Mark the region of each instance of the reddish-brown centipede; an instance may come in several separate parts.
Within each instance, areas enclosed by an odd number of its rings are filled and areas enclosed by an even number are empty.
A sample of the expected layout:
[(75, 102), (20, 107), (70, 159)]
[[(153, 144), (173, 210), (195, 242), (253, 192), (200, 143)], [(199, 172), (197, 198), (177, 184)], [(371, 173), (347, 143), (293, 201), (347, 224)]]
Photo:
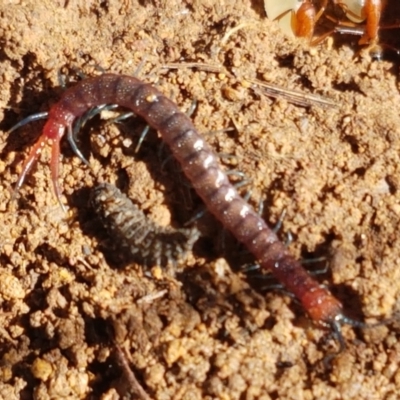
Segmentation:
[[(51, 143), (52, 152), (50, 165), (54, 191), (60, 203), (59, 168), (60, 142), (66, 131), (71, 135), (74, 121), (92, 107), (104, 104), (117, 104), (130, 110), (144, 119), (153, 128), (159, 131), (164, 141), (170, 148), (173, 155), (179, 162), (185, 174), (210, 211), (239, 241), (243, 243), (258, 261), (262, 269), (269, 271), (291, 292), (297, 297), (312, 319), (319, 323), (331, 326), (341, 341), (340, 326), (344, 323), (357, 324), (343, 315), (341, 302), (309, 275), (299, 262), (291, 255), (286, 247), (255, 210), (237, 192), (220, 166), (218, 158), (196, 129), (189, 117), (179, 110), (176, 104), (169, 99), (153, 86), (130, 76), (111, 74), (105, 74), (101, 76), (86, 79), (64, 92), (61, 98), (50, 110), (41, 136), (30, 152), (17, 181), (15, 191), (20, 188), (25, 178), (47, 141)], [(36, 117), (32, 116), (25, 120), (25, 123)], [(21, 126), (23, 122), (15, 127)]]
[(193, 245), (199, 237), (200, 233), (196, 228), (178, 229), (174, 229), (170, 227), (162, 227), (156, 224), (152, 221), (124, 194), (116, 187), (110, 184), (101, 184), (93, 189), (91, 197), (91, 204), (97, 214), (101, 219), (111, 235), (118, 241), (119, 247), (127, 249), (130, 256), (138, 257), (150, 266), (164, 266), (168, 264), (176, 264), (183, 255), (192, 249)]

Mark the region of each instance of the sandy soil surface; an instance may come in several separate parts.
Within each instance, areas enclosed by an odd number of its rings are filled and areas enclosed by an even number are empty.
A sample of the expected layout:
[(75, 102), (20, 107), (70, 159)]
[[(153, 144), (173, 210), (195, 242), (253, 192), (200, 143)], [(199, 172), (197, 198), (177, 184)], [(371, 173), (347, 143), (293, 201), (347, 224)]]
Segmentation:
[[(347, 39), (337, 48), (330, 39), (316, 49), (284, 36), (276, 25), (265, 18), (262, 2), (202, 0), (190, 1), (59, 1), (7, 0), (0, 2), (0, 119), (1, 139), (0, 308), (0, 399), (116, 399), (121, 398), (188, 399), (387, 399), (400, 399), (400, 328), (398, 323), (365, 330), (344, 326), (342, 331), (348, 348), (326, 366), (322, 360), (338, 347), (328, 331), (311, 323), (300, 306), (284, 293), (262, 288), (272, 284), (253, 273), (248, 279), (242, 267), (252, 260), (209, 214), (196, 221), (203, 235), (176, 275), (157, 268), (150, 269), (123, 259), (87, 204), (91, 187), (101, 181), (116, 183), (159, 224), (181, 226), (201, 208), (201, 203), (152, 131), (136, 155), (134, 150), (144, 122), (133, 119), (122, 125), (108, 124), (97, 117), (82, 129), (80, 146), (90, 162), (90, 169), (74, 155), (66, 142), (63, 146), (62, 173), (63, 201), (69, 210), (65, 214), (56, 202), (50, 185), (49, 152), (45, 150), (14, 201), (10, 201), (13, 188), (28, 150), (40, 133), (43, 123), (37, 121), (8, 135), (6, 130), (28, 115), (49, 109), (63, 93), (58, 77), (60, 72), (73, 83), (81, 74), (94, 75), (106, 71), (136, 75), (155, 84), (185, 111), (197, 100), (193, 121), (222, 158), (225, 168), (243, 172), (249, 183), (242, 192), (251, 191), (251, 204), (264, 204), (263, 216), (272, 225), (286, 209), (282, 238), (289, 230), (295, 238), (290, 248), (297, 257), (327, 256), (329, 270), (317, 278), (331, 287), (351, 318), (375, 322), (399, 313), (400, 279), (400, 133), (398, 68), (394, 62), (374, 62), (366, 55), (357, 56), (356, 38)], [(251, 86), (254, 80), (330, 100), (325, 108), (312, 100), (310, 108), (295, 104), (284, 97), (268, 98), (262, 85)], [(134, 376), (146, 394), (137, 393)]]

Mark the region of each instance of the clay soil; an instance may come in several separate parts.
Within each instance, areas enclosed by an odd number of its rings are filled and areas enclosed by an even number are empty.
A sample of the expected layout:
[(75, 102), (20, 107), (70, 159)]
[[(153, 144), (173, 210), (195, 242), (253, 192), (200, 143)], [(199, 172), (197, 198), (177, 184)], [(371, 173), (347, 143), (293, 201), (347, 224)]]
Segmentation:
[[(360, 50), (354, 37), (330, 38), (317, 47), (284, 36), (276, 24), (266, 19), (261, 1), (174, 0), (166, 1), (1, 0), (0, 4), (0, 125), (1, 133), (0, 238), (0, 399), (17, 399), (264, 399), (326, 400), (345, 399), (400, 399), (400, 324), (396, 322), (369, 329), (342, 326), (346, 349), (333, 359), (326, 357), (339, 348), (329, 330), (311, 323), (305, 311), (282, 290), (272, 290), (273, 282), (243, 268), (254, 260), (208, 213), (195, 220), (202, 236), (177, 269), (147, 268), (141, 262), (128, 261), (105, 231), (88, 205), (90, 189), (99, 182), (114, 182), (159, 225), (181, 226), (199, 211), (202, 205), (155, 132), (150, 131), (138, 152), (134, 152), (144, 122), (134, 118), (120, 124), (106, 123), (106, 113), (89, 121), (80, 131), (79, 145), (91, 165), (86, 167), (64, 142), (61, 163), (64, 212), (55, 199), (51, 186), (47, 147), (14, 200), (11, 193), (28, 152), (40, 133), (44, 122), (33, 122), (8, 135), (9, 128), (26, 116), (49, 109), (63, 94), (62, 76), (67, 87), (86, 76), (110, 72), (132, 74), (154, 84), (186, 112), (196, 100), (193, 121), (219, 155), (224, 168), (240, 172), (231, 178), (248, 182), (241, 189), (255, 207), (263, 206), (262, 215), (272, 226), (286, 209), (281, 239), (290, 231), (293, 237), (290, 249), (297, 258), (327, 258), (311, 269), (329, 268), (315, 278), (329, 286), (351, 318), (372, 323), (397, 315), (400, 310), (400, 136), (398, 60), (376, 62)], [(264, 84), (279, 85), (278, 97), (269, 97)], [(280, 89), (300, 92), (301, 105)]]

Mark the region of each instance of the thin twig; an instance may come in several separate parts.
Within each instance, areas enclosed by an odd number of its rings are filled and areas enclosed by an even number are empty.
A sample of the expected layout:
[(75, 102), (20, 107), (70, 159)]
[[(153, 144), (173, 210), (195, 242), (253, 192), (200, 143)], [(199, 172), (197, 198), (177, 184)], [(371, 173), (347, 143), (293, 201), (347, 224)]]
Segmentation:
[(128, 363), (126, 354), (119, 345), (115, 344), (115, 353), (117, 360), (121, 367), (124, 373), (126, 379), (135, 395), (141, 400), (152, 400), (149, 396), (145, 391), (136, 378), (130, 367)]
[(333, 101), (325, 97), (309, 93), (294, 90), (285, 88), (281, 86), (268, 83), (264, 82), (254, 79), (254, 80), (251, 79), (247, 81), (252, 84), (253, 91), (258, 87), (262, 87), (262, 92), (271, 97), (277, 98), (281, 97), (284, 98), (290, 102), (301, 106), (308, 107), (313, 105), (317, 105), (326, 108), (332, 107), (336, 108), (337, 104)]

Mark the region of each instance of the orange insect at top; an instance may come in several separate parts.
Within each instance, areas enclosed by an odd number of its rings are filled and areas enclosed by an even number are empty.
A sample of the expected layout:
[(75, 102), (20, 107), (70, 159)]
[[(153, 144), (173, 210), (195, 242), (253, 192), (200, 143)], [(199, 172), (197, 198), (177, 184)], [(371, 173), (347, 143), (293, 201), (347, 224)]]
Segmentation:
[(378, 43), (379, 39), (378, 34), (381, 15), (383, 5), (382, 4), (382, 0), (366, 0), (363, 9), (363, 14), (365, 15), (366, 21), (365, 31), (359, 42), (360, 45), (368, 45), (372, 46)]
[[(326, 13), (328, 4), (328, 0), (323, 0), (319, 2), (318, 13), (313, 0), (264, 0), (265, 9), (269, 18), (277, 20), (284, 31), (297, 37), (307, 38), (313, 46), (319, 43), (334, 32), (356, 34), (362, 36), (358, 44), (365, 45), (370, 49), (376, 48), (379, 41), (379, 32), (382, 10), (388, 0), (332, 0), (332, 4), (342, 9), (346, 18), (344, 21), (338, 20)], [(335, 28), (327, 32), (318, 38), (313, 40), (315, 26), (323, 14), (328, 19), (335, 22)], [(290, 19), (287, 18), (290, 13)]]
[(305, 0), (301, 5), (297, 12), (298, 13), (292, 13), (291, 23), (293, 32), (296, 37), (300, 37), (305, 38), (311, 41), (314, 33), (314, 29), (316, 22), (316, 11), (314, 6), (310, 0)]

